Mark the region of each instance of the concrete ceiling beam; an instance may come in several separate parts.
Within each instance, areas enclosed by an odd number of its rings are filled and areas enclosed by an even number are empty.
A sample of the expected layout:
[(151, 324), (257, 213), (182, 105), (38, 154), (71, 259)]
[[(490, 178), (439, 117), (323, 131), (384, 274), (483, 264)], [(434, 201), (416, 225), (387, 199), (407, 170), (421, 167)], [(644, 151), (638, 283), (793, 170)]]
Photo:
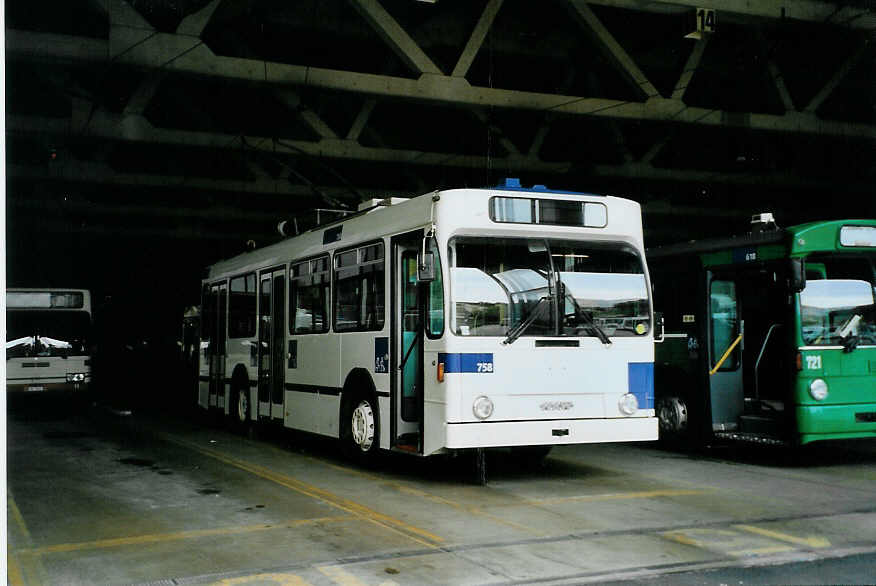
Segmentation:
[(210, 3), (198, 11), (185, 17), (180, 23), (176, 30), (176, 34), (192, 36), (200, 38), (204, 30), (209, 23), (222, 0), (213, 0)]
[(416, 73), (441, 74), (442, 72), (400, 25), (382, 6), (378, 0), (349, 0), (355, 8), (404, 62)]
[(482, 46), (485, 39), (504, 0), (489, 0), (469, 38), (464, 49), (457, 62), (451, 75), (455, 77), (465, 77), (478, 52)]
[(854, 68), (861, 59), (870, 49), (869, 44), (864, 44), (847, 59), (837, 70), (831, 78), (816, 94), (810, 101), (805, 108), (805, 112), (814, 114), (822, 104), (833, 92), (845, 78), (850, 71)]
[[(577, 115), (660, 122), (671, 122), (704, 126), (742, 127), (750, 129), (876, 139), (876, 125), (824, 120), (809, 112), (791, 112), (783, 115), (729, 112), (704, 108), (689, 107), (678, 99), (654, 97), (645, 102), (629, 102), (608, 99), (475, 87), (460, 77), (424, 74), (417, 80), (372, 74), (217, 56), (205, 45), (188, 37), (158, 33), (150, 40), (117, 57), (116, 61), (139, 67), (164, 67), (168, 70), (194, 75), (284, 85), (302, 85), (327, 89), (469, 106), (490, 106)], [(81, 59), (87, 61), (105, 61), (107, 53), (95, 60), (95, 49), (100, 42), (68, 36), (7, 30), (7, 55), (35, 58)]]
[(584, 0), (567, 0), (571, 15), (580, 25), (593, 34), (606, 54), (614, 64), (616, 68), (638, 92), (649, 98), (660, 94), (630, 56), (601, 22)]
[(700, 66), (709, 38), (709, 34), (697, 40), (674, 87), (671, 97), (671, 99), (682, 101), (694, 75)]
[[(760, 130), (876, 139), (876, 125), (819, 119), (813, 112), (793, 112), (782, 115), (730, 112), (688, 106), (678, 99), (654, 97), (644, 102), (636, 102), (478, 87), (472, 86), (463, 78), (425, 73), (417, 80), (379, 75), (228, 57), (217, 56), (205, 45), (189, 37), (158, 33), (149, 40), (117, 57), (114, 61), (144, 68), (163, 67), (169, 71), (201, 76), (284, 85), (301, 85), (326, 89), (478, 107), (489, 106), (588, 116), (709, 126), (738, 127)], [(7, 55), (13, 57), (61, 59), (104, 62), (106, 58), (105, 44), (101, 57), (96, 58), (96, 49), (101, 42), (77, 37), (10, 30), (7, 34)]]
[[(839, 3), (815, 0), (724, 0), (711, 5), (717, 10), (719, 20), (725, 16), (750, 17), (773, 19), (789, 19), (822, 24), (828, 23), (866, 31), (876, 30), (876, 13), (863, 2), (861, 6), (843, 5)], [(643, 12), (668, 13), (679, 13), (704, 7), (702, 0), (588, 0), (589, 4), (612, 6)]]
[[(271, 153), (280, 152), (297, 155), (393, 163), (397, 164), (475, 168), (506, 168), (510, 170), (550, 174), (568, 173), (581, 163), (568, 161), (546, 162), (530, 156), (513, 154), (503, 157), (487, 157), (476, 155), (464, 155), (385, 148), (365, 147), (352, 141), (326, 139), (316, 142), (286, 140), (277, 142), (265, 137), (238, 137), (201, 132), (155, 128), (141, 116), (121, 116), (95, 110), (85, 135), (111, 140), (212, 148), (239, 149), (243, 140), (249, 149)], [(693, 182), (707, 184), (728, 184), (777, 187), (810, 190), (816, 188), (830, 189), (836, 186), (834, 181), (809, 179), (790, 172), (773, 172), (759, 173), (744, 171), (736, 173), (654, 167), (646, 162), (640, 161), (614, 165), (599, 164), (586, 167), (586, 172), (596, 177), (626, 178), (631, 180)], [(181, 186), (194, 186), (198, 188), (256, 193), (284, 193), (283, 181), (260, 179), (242, 181), (186, 177), (149, 179), (153, 175), (142, 175), (142, 184), (173, 186), (175, 181)], [(38, 132), (46, 134), (82, 136), (82, 132), (71, 132), (72, 124), (67, 120), (12, 115), (7, 120), (7, 132), (32, 134)], [(872, 187), (864, 185), (846, 185), (849, 191), (866, 191)]]

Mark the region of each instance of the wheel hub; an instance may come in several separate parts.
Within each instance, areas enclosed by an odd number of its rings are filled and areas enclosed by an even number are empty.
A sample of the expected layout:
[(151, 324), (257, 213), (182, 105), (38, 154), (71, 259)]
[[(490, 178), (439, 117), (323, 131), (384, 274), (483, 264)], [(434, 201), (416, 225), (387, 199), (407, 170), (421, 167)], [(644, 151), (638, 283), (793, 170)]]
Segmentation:
[(248, 410), (248, 397), (246, 391), (241, 391), (238, 395), (238, 402), (237, 406), (238, 412), (238, 417), (239, 421), (244, 422), (247, 420)]
[(677, 397), (661, 398), (657, 411), (659, 421), (660, 429), (666, 432), (678, 433), (686, 429), (688, 421), (687, 408), (683, 400)]
[(373, 444), (375, 423), (373, 410), (368, 402), (362, 401), (353, 412), (351, 424), (352, 436), (353, 441), (363, 452), (367, 452)]

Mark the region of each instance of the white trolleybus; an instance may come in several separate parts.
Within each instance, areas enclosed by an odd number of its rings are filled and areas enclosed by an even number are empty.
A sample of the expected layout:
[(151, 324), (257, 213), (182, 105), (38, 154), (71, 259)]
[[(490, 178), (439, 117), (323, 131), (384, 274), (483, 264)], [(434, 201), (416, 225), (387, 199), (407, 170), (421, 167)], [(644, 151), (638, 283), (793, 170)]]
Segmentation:
[(351, 457), (367, 460), (378, 448), (422, 455), (476, 448), (478, 470), (483, 471), (483, 447), (519, 447), (522, 454), (542, 458), (554, 444), (657, 440), (653, 390), (654, 337), (649, 279), (645, 262), (640, 205), (628, 199), (521, 186), (515, 179), (497, 188), (442, 190), (411, 199), (370, 200), (355, 215), (210, 266), (203, 282), (198, 404), (223, 412), (238, 425), (274, 421), (291, 428), (340, 439)]
[(6, 379), (8, 392), (26, 391), (35, 392), (57, 391), (84, 394), (91, 381), (90, 335), (92, 318), (90, 292), (82, 289), (25, 289), (11, 288), (6, 290)]

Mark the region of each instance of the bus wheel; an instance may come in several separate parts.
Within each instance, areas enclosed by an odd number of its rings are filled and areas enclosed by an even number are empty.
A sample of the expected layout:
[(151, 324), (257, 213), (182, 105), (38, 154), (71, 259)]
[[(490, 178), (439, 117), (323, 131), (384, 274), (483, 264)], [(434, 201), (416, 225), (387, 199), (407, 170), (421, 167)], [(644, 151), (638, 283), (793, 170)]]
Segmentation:
[(658, 400), (656, 412), (659, 420), (660, 435), (662, 439), (680, 438), (687, 432), (688, 426), (688, 409), (683, 399), (676, 397), (665, 397)]
[(348, 403), (344, 420), (344, 425), (342, 438), (345, 452), (351, 458), (362, 463), (366, 463), (373, 459), (379, 445), (378, 418), (374, 403), (368, 398), (360, 397)]
[(232, 424), (235, 429), (243, 431), (250, 425), (250, 397), (247, 387), (238, 387), (233, 394), (233, 402), (230, 409), (230, 415), (232, 420)]

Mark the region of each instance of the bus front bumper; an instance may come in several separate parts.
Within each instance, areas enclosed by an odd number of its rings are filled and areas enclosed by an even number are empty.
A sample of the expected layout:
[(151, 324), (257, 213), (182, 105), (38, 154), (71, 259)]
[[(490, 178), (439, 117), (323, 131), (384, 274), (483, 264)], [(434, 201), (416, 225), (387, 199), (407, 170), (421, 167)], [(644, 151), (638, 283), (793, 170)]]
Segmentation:
[(658, 439), (658, 418), (653, 417), (638, 417), (602, 419), (548, 420), (458, 423), (447, 423), (446, 428), (446, 447), (453, 449), (499, 447), (527, 445), (552, 445), (640, 441), (652, 441)]
[(798, 405), (796, 411), (801, 444), (810, 443), (814, 441), (862, 438), (876, 438), (876, 403), (860, 403), (856, 404), (828, 405)]
[(7, 383), (7, 393), (13, 393), (38, 392), (65, 392), (74, 393), (87, 391), (90, 383), (87, 381), (78, 383), (68, 382), (50, 382)]

